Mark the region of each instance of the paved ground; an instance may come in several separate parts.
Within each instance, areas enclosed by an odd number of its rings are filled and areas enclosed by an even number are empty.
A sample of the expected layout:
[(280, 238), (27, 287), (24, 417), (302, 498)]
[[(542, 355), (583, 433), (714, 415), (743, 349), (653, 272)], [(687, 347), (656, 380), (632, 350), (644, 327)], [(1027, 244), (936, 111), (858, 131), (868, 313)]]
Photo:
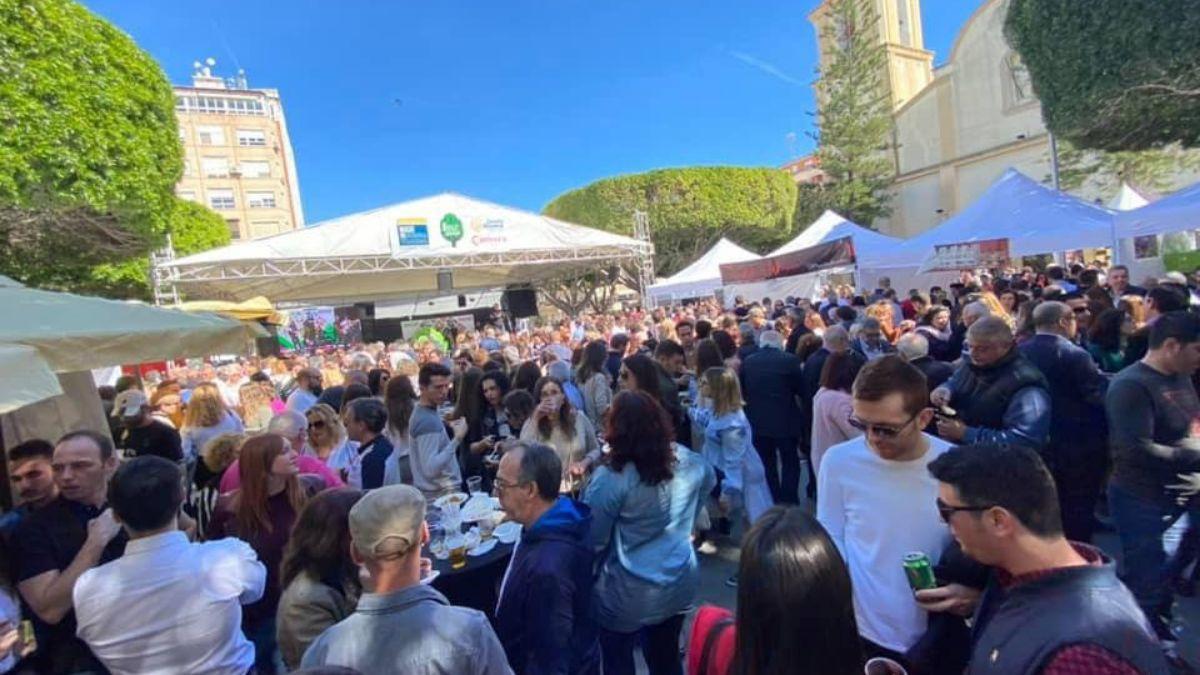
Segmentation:
[[(710, 604), (721, 606), (733, 610), (736, 605), (736, 589), (726, 585), (726, 580), (737, 571), (738, 559), (738, 550), (734, 542), (723, 539), (715, 555), (700, 555), (701, 585), (697, 605)], [(1176, 606), (1176, 622), (1174, 627), (1179, 638), (1178, 647), (1181, 653), (1193, 666), (1200, 670), (1200, 598), (1194, 597), (1186, 599), (1178, 598)], [(1096, 543), (1110, 555), (1119, 560), (1119, 543), (1115, 534), (1110, 532), (1102, 532), (1096, 536)], [(690, 630), (691, 617), (689, 617), (681, 636), (681, 641), (685, 643)], [(639, 661), (639, 673), (647, 673), (644, 665)], [(813, 512), (813, 505), (809, 503), (803, 505), (808, 511)]]

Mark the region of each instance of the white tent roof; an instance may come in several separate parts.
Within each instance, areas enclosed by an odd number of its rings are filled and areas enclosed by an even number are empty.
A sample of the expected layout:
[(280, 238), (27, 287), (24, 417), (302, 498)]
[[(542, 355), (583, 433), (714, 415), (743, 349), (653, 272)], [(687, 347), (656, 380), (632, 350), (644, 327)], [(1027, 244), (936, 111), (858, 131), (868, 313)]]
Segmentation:
[(1107, 204), (1108, 208), (1115, 211), (1130, 211), (1146, 205), (1150, 203), (1148, 199), (1132, 187), (1127, 182), (1122, 182), (1120, 190), (1116, 196)]
[(130, 363), (243, 351), (257, 332), (246, 324), (208, 314), (189, 314), (176, 310), (159, 308), (135, 302), (125, 302), (28, 288), (6, 277), (0, 277), (0, 306), (8, 315), (19, 319), (0, 323), (0, 380), (13, 386), (0, 388), (0, 413), (60, 393), (54, 373), (63, 373)]
[(760, 256), (739, 246), (726, 238), (722, 238), (702, 256), (685, 268), (669, 278), (650, 287), (649, 292), (656, 299), (668, 300), (698, 297), (710, 294), (722, 286), (720, 271), (720, 264), (739, 262), (756, 259)]
[(1117, 216), (1117, 235), (1123, 238), (1200, 229), (1200, 183), (1196, 183), (1150, 204), (1134, 210), (1121, 213)]
[[(386, 298), (437, 291), (437, 270), (452, 270), (454, 290), (497, 288), (510, 284), (534, 282), (651, 255), (653, 247), (638, 240), (451, 193), (445, 193), (337, 218), (287, 233), (236, 244), (164, 263), (174, 281), (191, 295), (242, 300), (262, 294), (275, 302), (335, 303)], [(443, 221), (458, 222), (461, 238), (447, 238)]]
[(853, 242), (857, 264), (866, 267), (873, 266), (884, 253), (900, 244), (902, 240), (881, 234), (852, 222), (832, 211), (826, 210), (820, 217), (793, 239), (769, 254), (769, 257), (804, 249), (850, 236)]
[(934, 228), (907, 240), (887, 251), (880, 262), (883, 267), (918, 266), (931, 252), (935, 245), (960, 243), (1005, 238), (1009, 239), (1010, 252), (1014, 257), (1112, 245), (1112, 212), (1044, 186), (1011, 168), (972, 204)]

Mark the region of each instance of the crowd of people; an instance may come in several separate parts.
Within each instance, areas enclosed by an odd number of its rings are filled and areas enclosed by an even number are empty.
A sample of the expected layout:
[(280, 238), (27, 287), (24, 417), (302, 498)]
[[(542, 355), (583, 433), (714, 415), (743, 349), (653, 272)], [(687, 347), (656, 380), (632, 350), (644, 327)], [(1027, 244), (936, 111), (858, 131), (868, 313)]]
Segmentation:
[[(1200, 405), (1193, 378), (1200, 363), (1200, 324), (1194, 280), (1171, 275), (1146, 288), (1131, 286), (1126, 268), (1052, 267), (963, 275), (959, 282), (900, 297), (884, 278), (877, 289), (830, 288), (820, 299), (702, 300), (661, 309), (582, 314), (520, 331), (500, 323), (428, 339), (321, 347), (283, 357), (249, 357), (225, 364), (191, 363), (101, 389), (112, 426), (10, 447), (7, 462), (17, 506), (0, 520), (6, 581), (0, 594), (0, 673), (223, 673), (328, 672), (633, 674), (638, 650), (651, 674), (941, 673), (1163, 673), (1186, 666), (1177, 654), (1173, 599), (1194, 594), (1200, 568)], [(429, 584), (429, 505), (474, 483), (496, 496), (506, 516), (523, 527), (489, 611), (459, 607)], [(702, 606), (684, 637), (685, 620), (697, 604), (700, 559), (719, 543), (740, 546), (736, 611)], [(1099, 527), (1116, 531), (1123, 568), (1092, 542)], [(907, 567), (913, 553), (927, 566), (926, 584)]]

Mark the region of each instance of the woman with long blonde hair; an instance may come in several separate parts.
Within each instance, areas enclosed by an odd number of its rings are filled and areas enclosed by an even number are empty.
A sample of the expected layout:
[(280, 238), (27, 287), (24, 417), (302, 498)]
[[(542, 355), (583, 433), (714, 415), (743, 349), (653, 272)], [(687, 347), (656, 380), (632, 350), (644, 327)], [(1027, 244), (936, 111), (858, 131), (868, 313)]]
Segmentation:
[(248, 381), (240, 386), (238, 392), (241, 416), (247, 431), (252, 434), (265, 430), (274, 413), (272, 407), (273, 387), (254, 381)]
[(200, 452), (210, 439), (224, 433), (244, 433), (245, 429), (242, 420), (233, 412), (228, 409), (217, 385), (211, 382), (205, 382), (198, 385), (193, 389), (185, 411), (183, 426), (180, 432), (182, 449), (185, 459), (190, 465), (194, 464)]
[(357, 456), (358, 444), (350, 440), (339, 413), (327, 404), (319, 403), (305, 413), (308, 424), (308, 447), (314, 456), (319, 459), (338, 474), (344, 482), (347, 478), (346, 473), (353, 458)]
[(980, 294), (978, 301), (988, 307), (992, 315), (999, 317), (1007, 323), (1010, 329), (1015, 327), (1017, 318), (1008, 312), (995, 294), (990, 291), (987, 291)]
[(1144, 326), (1146, 322), (1145, 302), (1143, 297), (1135, 295), (1125, 295), (1120, 298), (1118, 302), (1117, 308), (1129, 315), (1133, 323), (1134, 330), (1138, 330)]
[(209, 529), (209, 539), (236, 537), (248, 543), (267, 570), (266, 586), (262, 597), (259, 601), (243, 607), (242, 630), (256, 647), (256, 672), (273, 673), (276, 647), (275, 618), (281, 592), (279, 573), (284, 551), (294, 524), (309, 495), (307, 475), (303, 484), (300, 479), (296, 453), (282, 436), (269, 433), (247, 439), (242, 445), (238, 462), (240, 489), (219, 498)]

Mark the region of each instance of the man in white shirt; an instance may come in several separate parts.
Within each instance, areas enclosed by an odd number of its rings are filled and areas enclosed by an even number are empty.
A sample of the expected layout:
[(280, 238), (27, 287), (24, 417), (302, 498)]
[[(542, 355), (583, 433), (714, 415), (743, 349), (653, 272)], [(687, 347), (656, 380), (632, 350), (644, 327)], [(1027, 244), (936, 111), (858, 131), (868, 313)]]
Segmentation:
[(952, 446), (922, 432), (933, 416), (924, 375), (898, 355), (886, 355), (864, 365), (853, 385), (853, 424), (865, 432), (862, 437), (831, 447), (822, 460), (819, 476), (817, 516), (841, 552), (850, 571), (857, 622), (867, 656), (885, 656), (902, 661), (904, 653), (915, 644), (927, 628), (927, 613), (915, 599), (902, 565), (905, 554), (922, 551), (935, 565), (951, 536), (936, 507), (938, 484), (927, 472), (927, 465)]
[(112, 674), (245, 674), (254, 664), (254, 648), (241, 631), (241, 606), (258, 600), (264, 592), (267, 571), (248, 544), (235, 538), (191, 544), (176, 523), (183, 498), (182, 477), (176, 464), (157, 456), (143, 456), (122, 465), (110, 483), (109, 503), (116, 520), (122, 524), (130, 539), (121, 558), (82, 573), (73, 589), (78, 635)]
[(320, 370), (311, 367), (300, 370), (296, 376), (296, 388), (288, 397), (286, 404), (287, 409), (303, 413), (316, 404), (322, 385), (322, 375)]

